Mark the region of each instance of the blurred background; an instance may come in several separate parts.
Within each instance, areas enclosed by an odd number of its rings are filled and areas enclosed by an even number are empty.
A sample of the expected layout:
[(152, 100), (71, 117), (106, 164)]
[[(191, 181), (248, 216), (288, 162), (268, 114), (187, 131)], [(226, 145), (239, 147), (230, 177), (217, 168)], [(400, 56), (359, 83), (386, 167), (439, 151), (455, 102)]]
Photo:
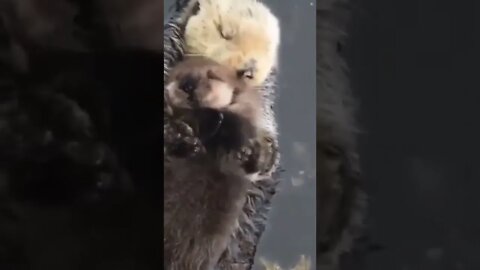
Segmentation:
[(478, 120), (480, 99), (478, 73), (480, 21), (476, 18), (480, 11), (479, 1), (469, 0), (452, 1), (442, 0), (359, 0), (354, 2), (355, 8), (350, 30), (350, 38), (345, 48), (353, 87), (361, 103), (361, 121), (363, 130), (361, 155), (369, 197), (368, 231), (373, 241), (383, 246), (383, 250), (352, 259), (344, 269), (361, 270), (468, 270), (480, 269), (480, 196), (480, 166), (478, 166), (480, 145), (480, 124)]
[[(275, 107), (280, 136), (281, 166), (286, 171), (281, 174), (282, 181), (279, 192), (274, 199), (267, 229), (262, 236), (258, 249), (255, 269), (261, 269), (260, 258), (276, 262), (286, 268), (293, 266), (299, 259), (302, 254), (308, 256), (315, 266), (316, 226), (315, 215), (316, 211), (315, 158), (315, 90), (315, 43), (315, 1), (300, 0), (296, 1), (264, 0), (280, 20), (281, 28), (280, 74), (278, 84), (278, 93)], [(165, 19), (169, 18), (168, 11), (174, 0), (165, 0)]]

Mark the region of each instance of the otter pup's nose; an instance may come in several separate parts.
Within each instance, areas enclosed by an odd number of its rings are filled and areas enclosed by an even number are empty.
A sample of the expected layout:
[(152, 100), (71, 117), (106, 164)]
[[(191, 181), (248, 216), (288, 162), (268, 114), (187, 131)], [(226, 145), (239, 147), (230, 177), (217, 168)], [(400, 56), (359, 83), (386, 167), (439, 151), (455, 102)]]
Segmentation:
[(197, 87), (198, 83), (198, 80), (191, 76), (186, 76), (180, 83), (179, 88), (183, 91), (190, 95), (194, 92)]

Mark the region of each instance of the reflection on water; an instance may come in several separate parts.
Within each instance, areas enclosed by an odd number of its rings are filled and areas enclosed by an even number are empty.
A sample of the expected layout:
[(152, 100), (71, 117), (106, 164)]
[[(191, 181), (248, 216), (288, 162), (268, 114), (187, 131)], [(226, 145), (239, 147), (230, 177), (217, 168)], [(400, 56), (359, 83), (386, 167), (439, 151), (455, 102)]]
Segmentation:
[[(295, 270), (309, 269), (309, 263), (315, 266), (316, 225), (315, 143), (315, 65), (315, 10), (314, 1), (306, 1), (300, 0), (294, 1), (266, 0), (265, 2), (280, 19), (282, 39), (280, 55), (280, 71), (278, 93), (276, 103), (276, 115), (279, 126), (282, 168), (286, 171), (281, 174), (282, 181), (279, 192), (274, 199), (267, 228), (262, 237), (258, 247), (256, 263), (253, 269), (280, 269), (287, 270), (296, 265)], [(165, 0), (166, 13), (174, 0)], [(169, 19), (167, 14), (164, 19)]]

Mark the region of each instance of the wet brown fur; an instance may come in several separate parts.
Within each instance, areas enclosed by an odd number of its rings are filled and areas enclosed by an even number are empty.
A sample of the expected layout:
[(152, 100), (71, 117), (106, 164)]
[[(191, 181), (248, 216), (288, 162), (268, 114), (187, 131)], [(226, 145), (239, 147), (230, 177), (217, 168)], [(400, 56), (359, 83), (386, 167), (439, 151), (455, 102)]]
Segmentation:
[(228, 159), (218, 160), (201, 155), (193, 158), (183, 159), (168, 159), (164, 163), (164, 269), (176, 270), (213, 269), (221, 255), (227, 247), (232, 232), (237, 225), (237, 221), (245, 201), (248, 180), (236, 159)]

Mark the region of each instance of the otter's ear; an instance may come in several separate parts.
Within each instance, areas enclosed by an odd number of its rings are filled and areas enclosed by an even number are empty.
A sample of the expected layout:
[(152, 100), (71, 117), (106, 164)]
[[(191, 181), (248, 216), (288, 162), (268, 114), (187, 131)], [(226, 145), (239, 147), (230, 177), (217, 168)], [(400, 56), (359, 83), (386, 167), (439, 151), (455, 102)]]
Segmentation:
[(211, 80), (215, 80), (223, 82), (223, 80), (216, 74), (211, 70), (208, 70), (207, 73), (207, 78)]

